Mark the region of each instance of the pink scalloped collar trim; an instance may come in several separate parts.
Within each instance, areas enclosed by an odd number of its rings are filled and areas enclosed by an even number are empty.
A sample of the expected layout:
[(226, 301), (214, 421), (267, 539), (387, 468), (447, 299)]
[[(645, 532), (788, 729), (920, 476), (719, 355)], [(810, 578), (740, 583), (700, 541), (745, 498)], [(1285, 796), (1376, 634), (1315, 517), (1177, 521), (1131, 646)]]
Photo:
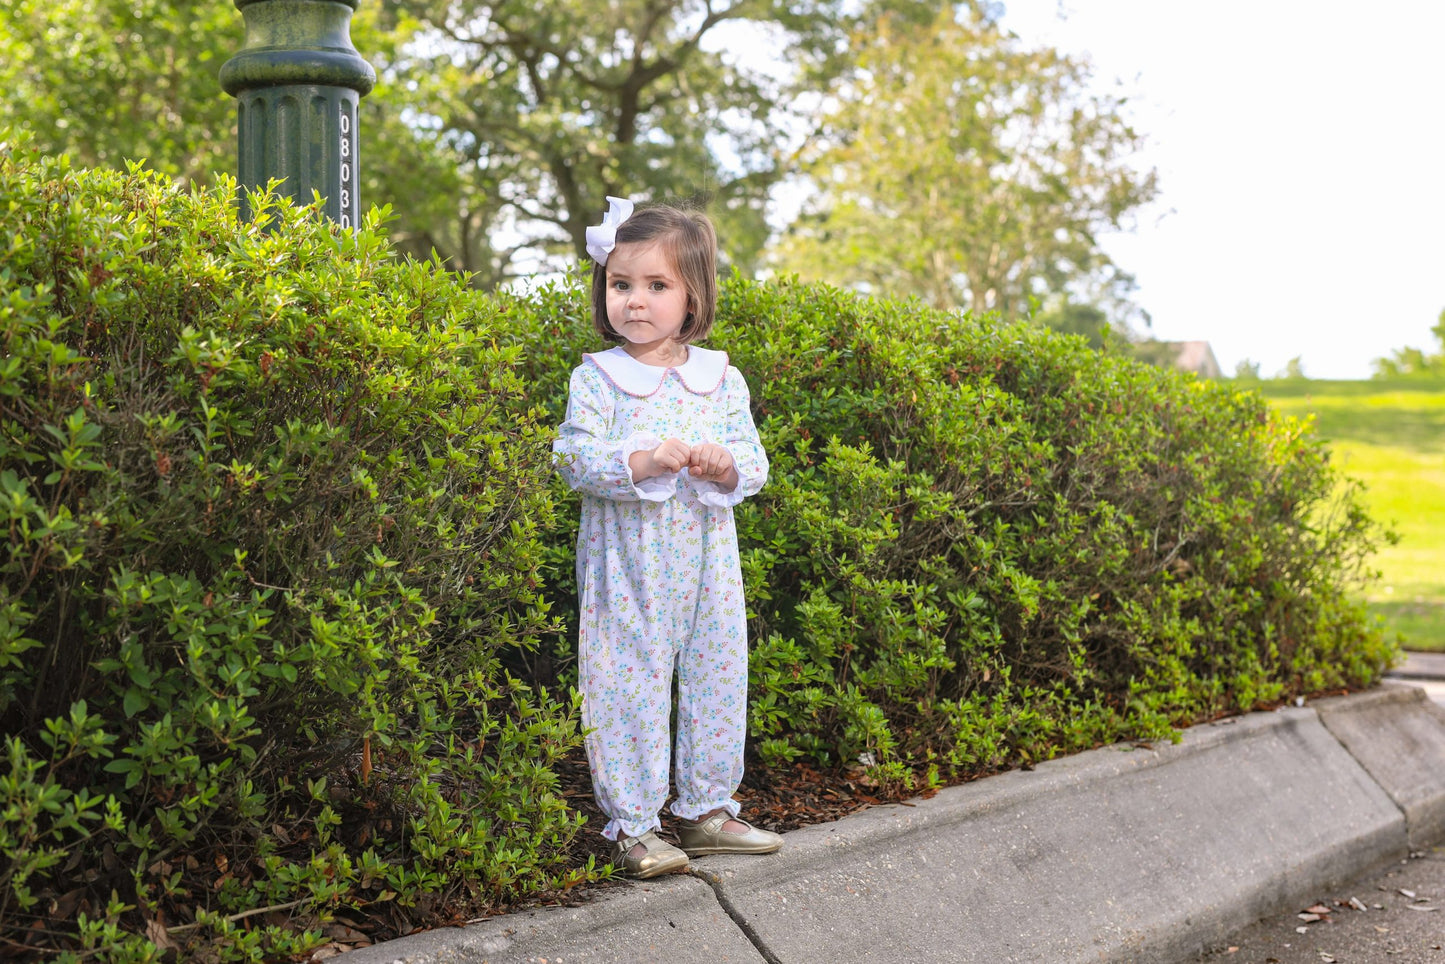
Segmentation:
[(689, 345), (687, 361), (681, 366), (665, 368), (649, 366), (637, 361), (620, 346), (604, 352), (584, 355), (584, 360), (590, 362), (600, 369), (611, 384), (619, 390), (635, 397), (646, 398), (658, 393), (669, 373), (675, 373), (688, 391), (700, 395), (708, 395), (720, 388), (726, 377), (729, 359), (726, 352), (702, 348)]

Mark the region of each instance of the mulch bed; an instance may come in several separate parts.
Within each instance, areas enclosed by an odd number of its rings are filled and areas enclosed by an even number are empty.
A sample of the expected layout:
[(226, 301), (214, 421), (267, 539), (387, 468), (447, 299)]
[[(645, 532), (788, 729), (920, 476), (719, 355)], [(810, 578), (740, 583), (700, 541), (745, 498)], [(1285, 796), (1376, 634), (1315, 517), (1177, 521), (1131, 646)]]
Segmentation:
[[(869, 782), (861, 771), (825, 770), (806, 763), (796, 763), (782, 770), (755, 766), (749, 769), (735, 797), (742, 805), (742, 817), (760, 827), (782, 833), (805, 826), (836, 820), (866, 807), (893, 802), (912, 794), (900, 793), (889, 794)], [(571, 854), (578, 864), (593, 854), (599, 863), (610, 860), (609, 843), (599, 832), (607, 821), (594, 800), (590, 771), (580, 748), (557, 765), (561, 796), (587, 818), (587, 825), (573, 842)], [(593, 891), (581, 887), (582, 894), (554, 895), (556, 904), (571, 906), (583, 902)], [(661, 836), (675, 843), (674, 818), (664, 809)], [(537, 903), (547, 905), (555, 901), (545, 897)]]
[[(742, 816), (758, 826), (777, 832), (785, 832), (809, 825), (834, 820), (869, 806), (895, 801), (901, 797), (881, 795), (877, 787), (865, 785), (860, 772), (822, 770), (806, 763), (797, 763), (784, 770), (754, 767), (747, 772), (736, 797), (742, 803)], [(562, 761), (558, 768), (562, 794), (570, 805), (588, 817), (587, 829), (582, 832), (596, 847), (586, 847), (582, 853), (595, 853), (603, 860), (607, 855), (607, 843), (600, 835), (600, 828), (608, 822), (594, 801), (590, 773), (584, 755), (579, 750)], [(670, 836), (671, 814), (663, 812), (663, 836)]]

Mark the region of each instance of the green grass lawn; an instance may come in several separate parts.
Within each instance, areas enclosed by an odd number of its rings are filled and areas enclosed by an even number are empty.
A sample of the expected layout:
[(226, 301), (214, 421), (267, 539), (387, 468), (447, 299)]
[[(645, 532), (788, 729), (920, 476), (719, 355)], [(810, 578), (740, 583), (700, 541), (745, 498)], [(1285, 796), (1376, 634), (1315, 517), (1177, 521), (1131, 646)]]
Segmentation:
[(1398, 545), (1384, 547), (1375, 560), (1383, 578), (1368, 588), (1367, 599), (1372, 610), (1383, 617), (1391, 629), (1400, 633), (1407, 649), (1445, 651), (1445, 379), (1376, 381), (1265, 381), (1258, 384), (1262, 394), (1281, 411), (1294, 415), (1315, 414), (1319, 435), (1328, 441), (1337, 463), (1350, 475), (1366, 483), (1366, 500), (1374, 517), (1390, 524), (1402, 537)]

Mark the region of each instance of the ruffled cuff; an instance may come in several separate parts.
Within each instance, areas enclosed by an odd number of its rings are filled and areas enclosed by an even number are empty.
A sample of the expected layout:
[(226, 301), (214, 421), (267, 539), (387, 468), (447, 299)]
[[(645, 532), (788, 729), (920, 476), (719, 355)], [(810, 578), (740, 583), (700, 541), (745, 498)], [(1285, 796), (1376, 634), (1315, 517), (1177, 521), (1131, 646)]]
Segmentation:
[(720, 808), (726, 811), (730, 818), (737, 818), (741, 810), (740, 802), (730, 797), (719, 802), (689, 805), (679, 798), (673, 801), (669, 808), (673, 814), (686, 820), (696, 822), (704, 815)]
[(718, 508), (731, 508), (740, 503), (744, 498), (744, 487), (741, 479), (731, 491), (724, 491), (718, 483), (706, 480), (690, 479), (700, 502), (706, 506)]
[(655, 449), (662, 444), (662, 440), (654, 436), (643, 434), (634, 434), (622, 443), (621, 459), (629, 481), (640, 500), (659, 502), (664, 501), (675, 496), (677, 488), (677, 477), (675, 473), (645, 479), (639, 482), (633, 479), (630, 464), (630, 455), (636, 452)]

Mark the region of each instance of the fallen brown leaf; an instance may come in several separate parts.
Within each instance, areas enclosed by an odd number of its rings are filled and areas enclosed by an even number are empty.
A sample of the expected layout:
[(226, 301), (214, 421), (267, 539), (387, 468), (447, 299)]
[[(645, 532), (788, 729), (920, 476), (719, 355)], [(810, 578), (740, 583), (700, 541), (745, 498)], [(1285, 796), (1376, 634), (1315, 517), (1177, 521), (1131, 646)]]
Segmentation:
[(323, 933), (334, 942), (341, 942), (352, 944), (363, 942), (370, 944), (369, 938), (361, 931), (342, 923), (334, 922), (323, 927)]
[(167, 950), (178, 949), (178, 945), (170, 938), (166, 926), (158, 920), (153, 918), (146, 921), (146, 938), (159, 949), (163, 951)]

